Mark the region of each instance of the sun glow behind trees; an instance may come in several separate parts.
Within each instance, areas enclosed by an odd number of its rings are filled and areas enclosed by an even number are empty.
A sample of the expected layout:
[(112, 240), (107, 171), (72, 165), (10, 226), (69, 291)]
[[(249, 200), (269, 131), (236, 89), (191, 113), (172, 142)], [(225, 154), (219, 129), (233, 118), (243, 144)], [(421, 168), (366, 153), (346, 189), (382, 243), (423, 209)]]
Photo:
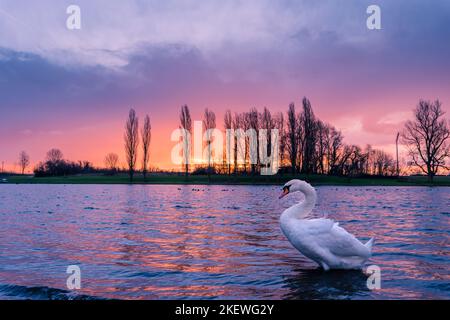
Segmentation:
[[(192, 173), (217, 174), (271, 174), (288, 172), (292, 173), (321, 174), (340, 176), (361, 176), (365, 175), (392, 176), (411, 173), (413, 169), (419, 167), (423, 173), (434, 175), (448, 172), (449, 145), (448, 140), (450, 136), (449, 125), (439, 102), (420, 101), (415, 111), (415, 121), (407, 121), (401, 142), (408, 144), (413, 162), (397, 170), (397, 163), (392, 155), (382, 150), (373, 148), (369, 143), (364, 147), (346, 144), (342, 133), (332, 125), (321, 120), (315, 115), (310, 100), (303, 98), (300, 111), (293, 102), (288, 107), (286, 117), (281, 111), (273, 115), (267, 107), (259, 110), (253, 107), (247, 112), (238, 112), (226, 111), (223, 120), (223, 127), (217, 124), (214, 112), (210, 108), (205, 111), (203, 121), (192, 121), (188, 105), (182, 105), (180, 116), (180, 127), (172, 137), (172, 141), (178, 142), (179, 149), (172, 153), (181, 156), (179, 161), (172, 163), (187, 174)], [(150, 149), (150, 118), (146, 115), (143, 128), (139, 131), (138, 116), (132, 108), (126, 121), (124, 139), (127, 164), (121, 165), (117, 154), (111, 152), (103, 159), (107, 169), (94, 168), (89, 161), (74, 162), (63, 159), (61, 151), (56, 148), (49, 150), (46, 161), (37, 165), (34, 171), (38, 176), (92, 172), (106, 170), (111, 173), (128, 170), (131, 180), (135, 172), (153, 171), (157, 164), (149, 161)], [(423, 126), (427, 131), (421, 135), (429, 135), (431, 139), (420, 141), (420, 135), (411, 137), (411, 130), (419, 132)], [(26, 153), (20, 154), (18, 165), (23, 163), (26, 168), (30, 160)], [(419, 139), (420, 151), (414, 142)], [(135, 162), (142, 158), (142, 167)], [(142, 141), (142, 153), (138, 150)], [(200, 136), (199, 141), (193, 136)], [(419, 154), (424, 150), (429, 150), (425, 153)], [(185, 148), (188, 140), (189, 148)], [(430, 152), (430, 158), (425, 156)]]
[[(375, 149), (369, 144), (362, 148), (356, 145), (345, 145), (343, 134), (330, 124), (324, 122), (315, 116), (311, 102), (305, 97), (302, 101), (301, 111), (297, 112), (295, 104), (291, 103), (287, 111), (286, 121), (282, 112), (273, 116), (268, 108), (264, 108), (262, 112), (252, 107), (249, 112), (233, 113), (229, 110), (225, 112), (223, 124), (223, 133), (219, 142), (211, 138), (209, 129), (217, 130), (215, 120), (207, 119), (215, 113), (207, 109), (204, 116), (203, 125), (197, 126), (194, 120), (194, 130), (187, 130), (173, 133), (172, 141), (181, 141), (172, 152), (173, 158), (183, 154), (183, 163), (187, 172), (186, 163), (195, 165), (189, 170), (194, 172), (203, 168), (205, 173), (212, 172), (225, 174), (254, 174), (270, 167), (277, 169), (270, 174), (278, 173), (278, 167), (283, 172), (314, 174), (347, 175), (369, 175), (392, 176), (397, 175), (396, 163), (391, 155), (384, 151)], [(180, 119), (184, 120), (190, 109), (184, 104), (180, 114)], [(200, 136), (199, 140), (194, 142), (194, 151), (190, 146), (194, 136)], [(276, 132), (277, 138), (271, 138), (271, 134)], [(182, 160), (178, 160), (173, 163), (179, 165)], [(264, 159), (264, 153), (271, 159)], [(210, 148), (215, 143), (214, 152)], [(185, 149), (187, 142), (190, 148)], [(264, 146), (260, 145), (263, 140)]]

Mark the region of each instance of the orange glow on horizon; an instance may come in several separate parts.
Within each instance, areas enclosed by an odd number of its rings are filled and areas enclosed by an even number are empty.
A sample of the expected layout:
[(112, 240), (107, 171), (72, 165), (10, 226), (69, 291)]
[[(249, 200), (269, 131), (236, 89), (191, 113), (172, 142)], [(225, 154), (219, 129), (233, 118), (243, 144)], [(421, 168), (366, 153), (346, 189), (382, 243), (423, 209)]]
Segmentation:
[[(68, 123), (57, 129), (50, 128), (46, 131), (35, 131), (23, 129), (9, 139), (1, 139), (0, 146), (3, 152), (0, 162), (4, 161), (4, 171), (20, 172), (17, 162), (19, 153), (24, 149), (30, 156), (31, 163), (26, 172), (31, 173), (35, 165), (44, 159), (47, 151), (52, 148), (59, 148), (63, 153), (65, 159), (76, 161), (89, 161), (96, 167), (104, 167), (104, 157), (111, 152), (118, 154), (120, 167), (126, 167), (123, 137), (124, 127), (127, 111), (123, 110), (120, 115), (113, 115), (81, 125), (74, 123)], [(311, 99), (314, 111), (318, 118), (331, 124), (343, 132), (345, 143), (358, 145), (363, 148), (369, 143), (375, 148), (382, 149), (395, 156), (395, 135), (403, 126), (407, 114), (412, 115), (412, 109), (415, 104), (415, 99), (398, 97), (392, 100), (390, 104), (380, 105), (376, 102), (369, 103), (363, 108), (354, 106), (355, 110), (351, 114), (338, 112), (339, 108), (327, 109), (332, 103), (329, 96), (324, 99)], [(152, 136), (150, 150), (150, 167), (166, 170), (182, 170), (180, 165), (176, 165), (171, 162), (171, 149), (178, 143), (170, 140), (171, 132), (178, 128), (178, 116), (179, 108), (170, 108), (163, 114), (149, 112), (144, 107), (136, 108), (140, 120), (148, 112), (152, 123)], [(224, 110), (230, 109), (234, 112), (242, 112), (250, 109), (242, 103), (238, 104), (232, 98), (210, 109), (216, 112), (217, 128), (223, 131), (223, 118)], [(285, 113), (288, 103), (278, 103), (267, 105), (273, 114), (280, 111)], [(203, 108), (191, 108), (192, 121), (202, 121)], [(400, 158), (406, 158), (404, 149), (400, 148)], [(140, 149), (137, 167), (141, 168)], [(300, 103), (296, 102), (296, 108), (300, 111)], [(231, 105), (239, 105), (235, 108), (227, 108)], [(444, 111), (447, 105), (444, 100)]]

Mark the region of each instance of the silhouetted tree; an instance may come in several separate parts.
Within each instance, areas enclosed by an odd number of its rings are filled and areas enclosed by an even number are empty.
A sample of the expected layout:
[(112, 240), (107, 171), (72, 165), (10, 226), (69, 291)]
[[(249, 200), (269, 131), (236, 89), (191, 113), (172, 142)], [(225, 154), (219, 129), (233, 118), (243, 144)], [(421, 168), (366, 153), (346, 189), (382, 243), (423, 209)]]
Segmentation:
[[(250, 129), (253, 129), (256, 135), (256, 162), (255, 164), (255, 159), (251, 159), (251, 155), (250, 158), (251, 166), (253, 176), (256, 172), (257, 167), (258, 168), (260, 164), (259, 153), (259, 116), (258, 112), (256, 108), (251, 108), (249, 113), (248, 114), (249, 125)], [(254, 152), (253, 155), (254, 157)]]
[(364, 155), (360, 147), (356, 145), (350, 145), (352, 146), (347, 146), (343, 149), (348, 153), (343, 155), (345, 160), (343, 163), (343, 174), (345, 174), (349, 176), (356, 176), (361, 174), (363, 166), (364, 166)]
[[(267, 143), (266, 154), (271, 158), (275, 157), (274, 156), (272, 149), (272, 141), (271, 134), (273, 129), (275, 129), (275, 121), (271, 114), (270, 110), (266, 107), (264, 107), (263, 111), (259, 116), (259, 128), (262, 129), (266, 130), (267, 134), (266, 133)], [(258, 140), (260, 144), (259, 140), (261, 137), (260, 133), (258, 133)], [(259, 145), (258, 147), (258, 155), (259, 153)], [(260, 161), (261, 163), (261, 158)]]
[(215, 113), (206, 108), (204, 113), (203, 126), (206, 133), (206, 140), (208, 168), (208, 178), (210, 181), (211, 165), (212, 165), (211, 160), (212, 153), (211, 150), (211, 138), (212, 140), (211, 131), (212, 129), (216, 128), (216, 120)]
[(128, 118), (126, 122), (125, 129), (124, 139), (125, 145), (125, 152), (128, 169), (130, 178), (130, 182), (132, 182), (135, 171), (137, 156), (139, 142), (138, 121), (138, 117), (137, 117), (134, 109), (130, 109)]
[(110, 170), (111, 173), (113, 173), (117, 171), (119, 158), (117, 154), (113, 153), (108, 153), (105, 157), (104, 161), (106, 168)]
[(302, 101), (303, 108), (302, 112), (300, 116), (300, 127), (303, 128), (303, 133), (301, 149), (302, 157), (301, 155), (302, 163), (302, 172), (309, 174), (314, 172), (315, 167), (314, 160), (316, 145), (317, 131), (317, 127), (314, 113), (313, 112), (310, 101), (305, 97)]
[(329, 126), (325, 123), (320, 120), (319, 119), (316, 123), (317, 127), (317, 164), (318, 168), (315, 171), (319, 172), (321, 174), (325, 174), (326, 172), (325, 164), (327, 151), (327, 136), (329, 133)]
[[(230, 157), (232, 145), (231, 140), (235, 138), (234, 137), (232, 137), (236, 135), (231, 136), (231, 134), (226, 134), (226, 139), (225, 143), (226, 147), (227, 147), (225, 152), (229, 161), (227, 161), (228, 176), (229, 175), (231, 174), (231, 159)], [(231, 111), (227, 109), (224, 115), (224, 126), (225, 132), (232, 129), (232, 118)]]
[(187, 134), (192, 132), (192, 122), (189, 109), (187, 105), (183, 105), (181, 108), (180, 115), (180, 124), (181, 128), (185, 130), (183, 138), (184, 148), (184, 156), (183, 161), (185, 168), (185, 175), (187, 176), (189, 172), (190, 148), (190, 134)]
[(151, 131), (151, 126), (150, 119), (148, 115), (146, 115), (144, 121), (144, 125), (141, 131), (142, 145), (143, 156), (142, 159), (142, 164), (143, 176), (145, 180), (148, 168), (149, 159), (150, 153)]
[(386, 176), (395, 174), (396, 172), (395, 162), (392, 156), (381, 150), (376, 150), (376, 149), (372, 151), (374, 170), (373, 169), (373, 174), (382, 176)]
[(352, 156), (354, 151), (353, 146), (349, 145), (343, 145), (343, 146), (339, 155), (338, 158), (336, 174), (338, 175), (342, 175), (349, 174), (352, 168), (351, 167), (351, 163), (348, 161), (352, 162), (351, 159)]
[(439, 99), (434, 102), (421, 100), (414, 111), (414, 115), (415, 119), (407, 121), (404, 129), (401, 135), (403, 143), (406, 145), (413, 164), (428, 176), (429, 181), (432, 182), (434, 177), (440, 168), (450, 169), (446, 164), (446, 160), (450, 154), (450, 146), (447, 142), (450, 136), (449, 121), (443, 117), (445, 113), (442, 109)]
[(279, 134), (279, 168), (283, 167), (287, 144), (286, 143), (286, 138), (287, 140), (285, 129), (284, 117), (282, 112), (278, 112), (275, 116), (274, 120), (275, 122), (275, 126), (278, 130)]
[(342, 155), (343, 151), (343, 138), (342, 133), (335, 128), (331, 127), (329, 132), (328, 143), (328, 167), (329, 165), (328, 173), (334, 175), (338, 175), (340, 171), (339, 168), (340, 159)]
[(239, 140), (238, 139), (237, 134), (237, 130), (242, 128), (241, 127), (241, 116), (239, 113), (235, 113), (232, 122), (233, 129), (235, 134), (234, 135), (234, 174), (236, 174), (238, 169), (238, 162), (237, 164), (238, 156), (238, 151), (239, 153), (241, 149), (242, 151), (243, 146), (240, 146), (241, 141)]
[(247, 165), (250, 161), (250, 137), (246, 134), (251, 127), (251, 116), (249, 112), (245, 112), (240, 114), (240, 118), (241, 118), (240, 122), (243, 130), (245, 132), (244, 147), (244, 172), (247, 173)]
[(61, 150), (59, 149), (53, 148), (48, 151), (46, 155), (46, 160), (55, 163), (63, 160), (63, 154)]
[(371, 145), (369, 144), (367, 144), (365, 149), (366, 159), (365, 168), (364, 173), (370, 175), (372, 171), (372, 166), (374, 155), (374, 151)]
[(89, 161), (80, 161), (76, 162), (65, 160), (64, 161), (62, 152), (58, 149), (51, 149), (47, 154), (45, 162), (41, 162), (34, 168), (34, 173), (36, 177), (51, 176), (59, 176), (84, 173), (91, 173), (95, 171), (92, 165)]
[(30, 159), (28, 154), (24, 151), (22, 151), (19, 155), (19, 167), (20, 165), (22, 175), (23, 175), (30, 162)]
[(295, 110), (295, 106), (293, 102), (289, 106), (287, 114), (288, 118), (287, 120), (288, 122), (288, 130), (287, 135), (288, 139), (287, 143), (289, 156), (290, 158), (292, 174), (294, 174), (296, 170), (297, 161), (298, 145), (298, 125), (297, 118)]

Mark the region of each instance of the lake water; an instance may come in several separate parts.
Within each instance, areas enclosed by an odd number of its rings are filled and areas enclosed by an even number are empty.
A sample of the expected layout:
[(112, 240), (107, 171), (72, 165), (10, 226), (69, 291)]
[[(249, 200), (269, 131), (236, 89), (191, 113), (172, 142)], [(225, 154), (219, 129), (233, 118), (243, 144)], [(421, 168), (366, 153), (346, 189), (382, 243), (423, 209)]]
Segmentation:
[[(62, 299), (71, 298), (168, 299), (176, 298), (244, 299), (450, 299), (450, 188), (402, 187), (317, 187), (319, 202), (314, 211), (319, 215), (326, 214), (363, 241), (375, 236), (374, 254), (366, 265), (378, 265), (381, 270), (381, 290), (369, 290), (366, 284), (367, 276), (361, 271), (323, 271), (296, 251), (281, 233), (278, 220), (282, 211), (300, 198), (300, 194), (278, 201), (280, 187), (270, 186), (67, 185), (0, 185), (0, 299)], [(72, 293), (66, 289), (66, 267), (77, 264), (81, 270), (81, 290)]]

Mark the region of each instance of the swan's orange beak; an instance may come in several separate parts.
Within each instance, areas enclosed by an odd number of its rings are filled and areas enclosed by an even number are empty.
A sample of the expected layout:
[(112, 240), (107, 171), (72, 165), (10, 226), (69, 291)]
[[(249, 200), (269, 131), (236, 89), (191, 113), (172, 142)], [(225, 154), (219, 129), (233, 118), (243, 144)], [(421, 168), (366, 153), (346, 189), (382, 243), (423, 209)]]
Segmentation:
[(289, 188), (285, 187), (284, 187), (282, 192), (279, 197), (279, 199), (280, 199), (287, 195), (288, 193), (289, 195)]

